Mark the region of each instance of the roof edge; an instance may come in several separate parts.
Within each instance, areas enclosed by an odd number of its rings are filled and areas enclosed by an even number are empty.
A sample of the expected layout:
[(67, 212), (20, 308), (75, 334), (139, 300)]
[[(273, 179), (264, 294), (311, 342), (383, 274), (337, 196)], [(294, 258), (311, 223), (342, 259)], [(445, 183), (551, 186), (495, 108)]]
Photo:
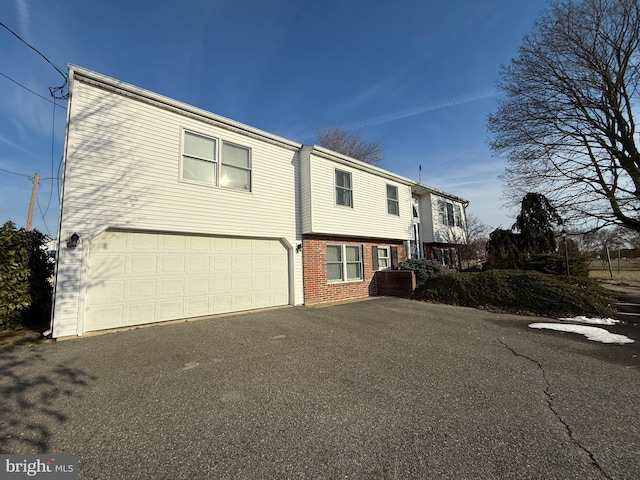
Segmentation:
[(222, 127), (246, 134), (250, 136), (281, 145), (291, 149), (300, 150), (302, 144), (245, 124), (171, 98), (88, 69), (68, 63), (69, 77), (81, 81), (92, 83), (96, 86), (106, 88), (122, 94), (127, 93), (141, 100), (167, 107), (172, 110), (177, 110), (208, 121)]

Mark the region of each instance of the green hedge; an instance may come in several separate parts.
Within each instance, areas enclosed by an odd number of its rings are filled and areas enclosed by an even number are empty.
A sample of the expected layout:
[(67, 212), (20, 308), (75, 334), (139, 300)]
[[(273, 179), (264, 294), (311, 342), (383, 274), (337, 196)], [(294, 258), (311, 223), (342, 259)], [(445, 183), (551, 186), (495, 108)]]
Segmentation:
[(50, 279), (53, 273), (53, 264), (48, 258), (44, 247), (49, 237), (37, 231), (27, 231), (23, 228), (18, 230), (12, 222), (7, 222), (0, 229), (0, 329), (14, 328), (22, 324), (31, 326), (46, 323), (50, 315), (52, 290)]
[(491, 308), (514, 313), (533, 314), (547, 316), (564, 316), (587, 315), (602, 317), (611, 316), (615, 310), (612, 306), (615, 300), (594, 282), (587, 280), (569, 280), (561, 276), (544, 274), (533, 271), (507, 270), (492, 270), (478, 273), (461, 273), (448, 275), (432, 279), (416, 289), (413, 295), (414, 299), (479, 308)]

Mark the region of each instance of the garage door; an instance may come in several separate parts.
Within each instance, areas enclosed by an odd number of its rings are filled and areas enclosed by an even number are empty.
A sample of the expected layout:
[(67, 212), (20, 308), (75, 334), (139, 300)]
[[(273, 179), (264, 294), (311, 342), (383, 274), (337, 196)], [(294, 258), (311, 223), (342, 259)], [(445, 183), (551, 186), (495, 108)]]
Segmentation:
[(267, 239), (215, 237), (107, 231), (99, 235), (91, 243), (88, 261), (84, 330), (89, 331), (274, 306), (289, 304), (288, 259), (287, 249), (279, 240)]

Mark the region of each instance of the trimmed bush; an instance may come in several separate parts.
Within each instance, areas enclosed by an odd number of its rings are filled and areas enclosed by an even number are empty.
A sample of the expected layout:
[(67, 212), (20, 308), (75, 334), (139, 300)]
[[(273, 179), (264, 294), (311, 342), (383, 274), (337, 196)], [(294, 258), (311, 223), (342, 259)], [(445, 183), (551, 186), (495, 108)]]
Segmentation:
[(420, 285), (433, 278), (435, 278), (445, 274), (444, 267), (434, 260), (420, 259), (408, 259), (407, 261), (398, 263), (399, 270), (410, 270), (414, 271), (416, 278), (416, 284)]
[(0, 293), (0, 329), (15, 328), (21, 324), (30, 326), (46, 323), (50, 315), (52, 287), (49, 280), (53, 273), (53, 264), (49, 261), (44, 247), (48, 237), (37, 231), (27, 231), (23, 228), (18, 230), (12, 222), (7, 222), (0, 229)]
[(616, 301), (593, 281), (574, 279), (570, 281), (562, 276), (548, 275), (533, 271), (505, 270), (491, 270), (478, 273), (459, 273), (447, 275), (432, 279), (415, 289), (413, 299), (480, 308), (487, 308), (521, 314), (533, 314), (547, 316), (561, 316), (592, 315), (600, 317), (611, 316), (615, 311), (612, 305)]

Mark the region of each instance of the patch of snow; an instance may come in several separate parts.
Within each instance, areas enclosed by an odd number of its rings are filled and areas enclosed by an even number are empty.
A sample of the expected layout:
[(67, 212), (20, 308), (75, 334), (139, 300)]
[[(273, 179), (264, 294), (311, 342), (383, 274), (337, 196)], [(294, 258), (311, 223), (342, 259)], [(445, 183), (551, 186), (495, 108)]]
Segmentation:
[(571, 318), (560, 318), (557, 320), (578, 323), (592, 324), (605, 325), (614, 325), (620, 322), (619, 320), (608, 318), (601, 319), (599, 318), (590, 318), (583, 316), (579, 316)]
[(535, 329), (546, 329), (581, 334), (587, 337), (587, 339), (604, 343), (615, 343), (619, 344), (634, 343), (634, 340), (624, 335), (610, 333), (603, 328), (581, 325), (547, 323), (533, 323), (528, 326)]

